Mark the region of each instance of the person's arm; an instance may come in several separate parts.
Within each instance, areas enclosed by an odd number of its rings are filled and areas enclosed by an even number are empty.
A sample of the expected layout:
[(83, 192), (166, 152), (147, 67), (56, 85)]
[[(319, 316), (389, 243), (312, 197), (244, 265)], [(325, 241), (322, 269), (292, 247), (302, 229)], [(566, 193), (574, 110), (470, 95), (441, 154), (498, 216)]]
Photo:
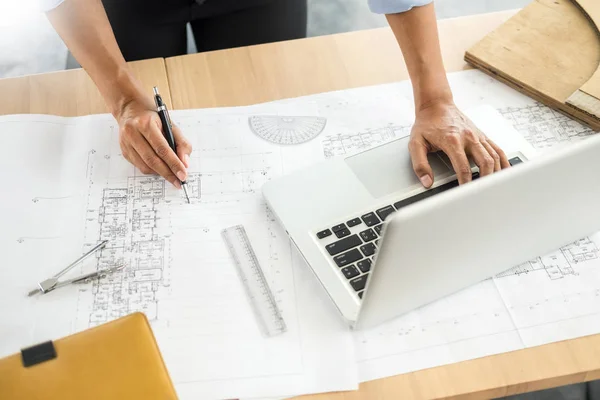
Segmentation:
[(174, 126), (174, 133), (177, 146), (177, 156), (170, 148), (162, 133), (162, 127), (151, 94), (144, 91), (129, 69), (119, 49), (104, 9), (100, 0), (65, 0), (61, 5), (47, 12), (48, 18), (74, 56), (91, 77), (105, 100), (111, 112), (119, 123), (120, 129), (120, 144), (123, 156), (144, 173), (156, 173), (161, 175), (175, 186), (180, 187), (178, 179), (184, 181), (187, 177), (186, 169), (189, 165), (189, 157), (191, 146), (178, 128)]
[[(427, 153), (441, 150), (447, 154), (461, 184), (471, 180), (471, 172), (468, 157), (472, 158), (479, 168), (482, 176), (490, 174), (510, 165), (503, 151), (489, 139), (455, 106), (443, 63), (439, 42), (436, 18), (433, 3), (413, 8), (405, 12), (385, 15), (402, 50), (413, 86), (416, 118), (412, 131), (409, 146), (414, 170), (424, 186), (429, 188), (433, 183), (433, 173), (427, 158)], [(402, 3), (402, 0), (389, 0), (388, 2)]]

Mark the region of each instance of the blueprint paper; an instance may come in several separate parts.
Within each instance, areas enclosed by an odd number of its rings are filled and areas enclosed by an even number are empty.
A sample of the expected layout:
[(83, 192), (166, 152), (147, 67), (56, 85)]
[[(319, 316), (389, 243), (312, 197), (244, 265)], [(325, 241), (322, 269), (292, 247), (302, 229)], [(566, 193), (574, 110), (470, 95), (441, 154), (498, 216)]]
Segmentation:
[[(266, 180), (297, 167), (287, 148), (267, 142), (249, 131), (247, 113), (175, 112), (171, 116), (184, 128), (195, 149), (188, 178), (192, 205), (186, 204), (181, 193), (159, 177), (142, 175), (121, 157), (117, 127), (111, 116), (68, 118), (41, 116), (12, 116), (0, 118), (2, 146), (13, 151), (3, 153), (2, 179), (11, 190), (9, 196), (2, 196), (0, 242), (6, 261), (0, 269), (0, 352), (3, 356), (40, 341), (59, 338), (136, 311), (147, 314), (178, 393), (182, 399), (276, 396), (282, 393), (305, 393), (357, 389), (357, 381), (351, 336), (323, 295), (315, 296), (315, 281), (264, 204), (259, 188)], [(244, 224), (289, 329), (285, 334), (267, 339), (262, 337), (220, 235), (221, 228)], [(88, 284), (72, 286), (31, 298), (24, 296), (37, 282), (51, 276), (97, 242), (104, 239), (111, 241), (99, 255), (78, 267), (69, 276), (124, 263), (125, 271)], [(320, 145), (316, 142), (295, 149), (299, 164), (311, 162), (310, 147)], [(263, 109), (275, 115), (282, 110), (273, 107)], [(308, 106), (305, 113), (315, 112)]]
[[(600, 278), (594, 275), (599, 269), (595, 263), (597, 242), (587, 238), (561, 250), (556, 254), (573, 254), (557, 266), (550, 261), (557, 259), (555, 255), (542, 257), (546, 263), (534, 263), (533, 267), (519, 266), (492, 280), (488, 280), (374, 329), (354, 332), (360, 382), (519, 349), (554, 341), (600, 332), (599, 302), (593, 300), (600, 287)], [(277, 102), (294, 109), (299, 102), (309, 102), (319, 111), (316, 115), (327, 118), (327, 126), (317, 138), (321, 143), (324, 158), (349, 155), (410, 134), (414, 112), (411, 85), (407, 82), (396, 83), (323, 94)], [(523, 137), (529, 145), (541, 152), (583, 139), (593, 133), (590, 129), (526, 97), (478, 71), (469, 71), (449, 75), (456, 102), (479, 125), (495, 133), (502, 131), (485, 126), (486, 114), (478, 107), (483, 104), (493, 106)], [(562, 306), (561, 315), (552, 311), (557, 303), (564, 300), (563, 291), (568, 287), (574, 294), (588, 286), (593, 289), (585, 290), (587, 295)], [(506, 149), (529, 147), (522, 141), (508, 140), (500, 134), (491, 137)], [(557, 268), (563, 268), (565, 281), (558, 278), (541, 286)], [(553, 294), (554, 304), (545, 301), (545, 294)], [(577, 275), (584, 270), (591, 272), (585, 277)], [(528, 279), (519, 271), (528, 269)], [(534, 307), (542, 299), (546, 305)]]
[[(354, 332), (360, 382), (367, 381), (418, 370), (600, 332), (600, 262), (598, 258), (600, 234), (590, 238), (585, 238), (554, 253), (513, 268), (493, 279), (488, 280), (373, 329)], [(592, 135), (592, 130), (526, 97), (478, 71), (468, 71), (449, 75), (456, 103), (466, 112), (482, 104), (492, 105), (539, 153), (562, 147)], [(347, 128), (321, 137), (324, 158), (349, 155), (410, 134), (411, 120), (403, 122), (399, 119), (392, 123), (374, 123), (365, 129), (355, 129), (349, 124)], [(407, 81), (399, 83), (355, 90), (356, 97), (371, 97), (373, 93), (389, 93), (388, 101), (396, 101), (399, 107), (412, 103), (412, 89)], [(502, 137), (494, 127), (487, 127), (479, 111), (473, 115), (466, 113), (489, 134), (496, 133), (491, 138), (506, 147)]]
[[(0, 116), (0, 139), (4, 150), (0, 175), (10, 195), (0, 198), (0, 246), (6, 260), (0, 268), (0, 305), (0, 319), (0, 357), (37, 342), (57, 338), (138, 310), (147, 314), (181, 398), (283, 397), (318, 391), (349, 390), (364, 381), (564, 339), (600, 332), (600, 280), (598, 260), (599, 235), (583, 239), (554, 253), (509, 269), (504, 273), (374, 329), (349, 334), (329, 299), (268, 211), (260, 194), (260, 186), (267, 180), (326, 158), (348, 155), (410, 134), (414, 113), (410, 83), (399, 83), (341, 91), (245, 107), (171, 112), (174, 119), (194, 145), (190, 171), (191, 206), (184, 204), (181, 192), (169, 187), (161, 178), (141, 175), (120, 156), (117, 127), (110, 116), (71, 118), (36, 116)], [(593, 132), (474, 70), (449, 75), (457, 104), (477, 123), (485, 124), (486, 112), (477, 107), (489, 103), (541, 153), (587, 137)], [(220, 229), (243, 223), (276, 297), (290, 332), (269, 340), (262, 339), (219, 234)], [(75, 274), (124, 262), (125, 272), (90, 284), (61, 289), (41, 297), (24, 297), (35, 282), (48, 277), (105, 237), (112, 241), (97, 259), (86, 262)], [(506, 146), (501, 135), (493, 138)]]
[[(596, 234), (589, 238), (585, 238), (554, 253), (536, 259), (505, 272), (494, 279), (496, 285), (518, 330), (524, 345), (530, 347), (600, 332), (600, 265), (598, 245), (600, 241), (600, 235)], [(536, 291), (531, 289), (535, 285)]]

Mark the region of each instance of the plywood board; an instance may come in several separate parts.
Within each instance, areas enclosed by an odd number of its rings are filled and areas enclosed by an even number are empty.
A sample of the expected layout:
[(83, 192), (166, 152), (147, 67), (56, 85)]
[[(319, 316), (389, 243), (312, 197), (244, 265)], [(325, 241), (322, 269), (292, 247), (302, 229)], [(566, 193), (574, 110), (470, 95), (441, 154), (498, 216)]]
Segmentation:
[(597, 0), (536, 0), (521, 11), (466, 52), (465, 60), (470, 63), (520, 91), (600, 131), (600, 73), (598, 69), (600, 62), (600, 35), (596, 26), (600, 19), (600, 5)]

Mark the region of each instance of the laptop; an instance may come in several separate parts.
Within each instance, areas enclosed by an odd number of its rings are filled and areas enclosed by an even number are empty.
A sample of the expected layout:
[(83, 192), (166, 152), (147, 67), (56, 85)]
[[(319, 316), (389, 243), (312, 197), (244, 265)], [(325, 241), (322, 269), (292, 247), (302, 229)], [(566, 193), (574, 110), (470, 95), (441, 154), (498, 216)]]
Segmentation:
[(329, 160), (271, 181), (263, 186), (263, 194), (270, 207), (346, 321), (356, 329), (372, 327), (493, 276), (523, 262), (551, 251), (600, 230), (600, 137), (594, 137), (560, 151), (537, 157), (531, 146), (491, 107), (482, 107), (467, 113), (473, 122), (506, 152), (513, 167), (479, 179), (478, 169), (473, 165), (473, 182), (459, 186), (447, 158), (439, 153), (429, 155), (435, 176), (434, 186), (427, 191), (422, 187), (412, 170), (407, 146), (409, 138), (405, 137), (349, 157)]

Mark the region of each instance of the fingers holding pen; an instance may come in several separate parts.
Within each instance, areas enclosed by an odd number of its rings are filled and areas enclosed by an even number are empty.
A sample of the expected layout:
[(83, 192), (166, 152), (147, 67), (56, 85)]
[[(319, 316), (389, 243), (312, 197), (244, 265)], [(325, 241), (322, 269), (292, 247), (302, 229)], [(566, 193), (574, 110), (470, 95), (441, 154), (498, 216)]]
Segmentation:
[(121, 129), (120, 143), (124, 156), (144, 173), (156, 173), (162, 176), (176, 187), (180, 187), (179, 181), (172, 171), (156, 153), (152, 147), (145, 138), (143, 131), (144, 124), (136, 118), (126, 122)]
[(187, 173), (185, 165), (170, 147), (162, 132), (160, 120), (157, 118), (151, 121), (141, 132), (143, 136), (155, 155), (162, 161), (162, 165), (166, 165), (169, 172), (159, 173), (166, 178), (165, 174), (176, 176), (181, 181), (185, 181), (187, 178)]
[(176, 148), (178, 157), (183, 163), (186, 168), (190, 168), (190, 156), (192, 152), (192, 145), (183, 134), (180, 128), (174, 124), (172, 127), (174, 138), (177, 144)]

